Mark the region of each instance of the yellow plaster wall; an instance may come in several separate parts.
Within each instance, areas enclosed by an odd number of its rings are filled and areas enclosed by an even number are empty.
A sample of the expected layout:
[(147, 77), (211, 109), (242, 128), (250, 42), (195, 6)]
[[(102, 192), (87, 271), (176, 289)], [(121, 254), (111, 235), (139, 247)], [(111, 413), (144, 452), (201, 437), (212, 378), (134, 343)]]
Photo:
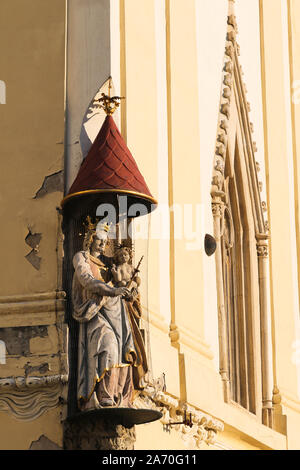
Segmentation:
[(287, 33), (287, 23), (282, 23), (283, 7), (282, 2), (266, 0), (260, 3), (262, 23), (262, 67), (264, 111), (266, 171), (267, 176), (268, 214), (270, 225), (270, 273), (273, 328), (274, 380), (280, 391), (281, 387), (297, 397), (298, 391), (297, 368), (295, 363), (292, 359), (294, 341), (295, 343), (299, 312), (295, 311), (294, 296), (293, 272), (296, 261), (294, 254), (295, 248), (292, 243), (293, 227), (290, 220), (294, 217), (292, 201), (294, 197), (293, 188), (290, 184), (289, 173), (289, 135), (287, 129), (287, 124), (290, 119), (290, 108), (286, 106), (286, 89), (284, 56), (286, 52), (284, 38)]
[[(6, 104), (2, 106), (0, 119), (1, 133), (0, 212), (3, 225), (1, 244), (4, 249), (2, 253), (2, 263), (7, 267), (1, 271), (0, 295), (21, 294), (54, 290), (57, 286), (56, 248), (57, 232), (57, 217), (56, 208), (63, 194), (59, 191), (34, 200), (36, 193), (42, 185), (45, 177), (63, 169), (64, 109), (64, 14), (65, 4), (59, 0), (48, 2), (13, 0), (4, 0), (0, 7), (0, 40), (5, 50), (0, 59), (1, 78), (6, 84)], [(33, 232), (42, 233), (39, 256), (42, 256), (41, 269), (37, 272), (24, 257), (32, 250), (24, 241), (29, 226)]]
[(1, 442), (0, 449), (5, 450), (28, 450), (34, 441), (38, 441), (41, 436), (45, 436), (53, 444), (62, 448), (62, 438), (63, 440), (60, 411), (59, 407), (54, 409), (49, 410), (41, 416), (33, 421), (23, 421), (17, 420), (9, 415), (8, 413), (0, 413), (1, 428), (6, 431), (1, 433)]
[[(173, 241), (173, 271), (171, 275), (173, 279), (174, 301), (172, 322), (179, 328), (184, 327), (192, 331), (199, 338), (203, 337), (203, 316), (198, 314), (203, 308), (203, 281), (202, 262), (200, 250), (188, 250), (186, 244), (188, 243), (184, 231), (189, 221), (184, 218), (184, 205), (190, 205), (195, 214), (195, 204), (201, 204), (200, 179), (199, 116), (197, 107), (190, 103), (190, 99), (198, 101), (197, 73), (197, 52), (195, 14), (195, 2), (178, 2), (166, 1), (167, 45), (168, 50), (167, 63), (169, 70), (167, 83), (169, 96), (168, 118), (169, 122), (169, 157), (171, 165), (168, 176), (172, 179), (170, 199), (171, 204), (178, 204), (182, 217), (174, 215), (174, 226), (171, 230), (170, 236)], [(193, 300), (193, 292), (197, 292), (197, 304)], [(184, 293), (186, 283), (190, 292)], [(188, 273), (182, 266), (189, 266)]]
[[(58, 312), (62, 310), (55, 300), (55, 289), (61, 290), (61, 269), (60, 230), (57, 210), (63, 194), (64, 142), (65, 13), (65, 2), (60, 0), (47, 1), (33, 0), (3, 0), (0, 6), (0, 39), (3, 49), (0, 59), (0, 78), (6, 83), (6, 105), (1, 105), (0, 124), (1, 129), (0, 152), (0, 202), (2, 261), (0, 277), (0, 329), (17, 327), (23, 329), (43, 325), (48, 326), (46, 337), (37, 336), (30, 339), (26, 355), (8, 354), (5, 364), (0, 364), (0, 377), (24, 377), (26, 367), (32, 368), (31, 375), (42, 376), (39, 367), (47, 362), (48, 375), (61, 373), (61, 338), (57, 330)], [(42, 434), (58, 445), (62, 445), (62, 432), (59, 408), (53, 408), (34, 421), (21, 421), (1, 411), (0, 449), (28, 449), (32, 441), (38, 440)], [(24, 242), (29, 232), (41, 234), (42, 238), (36, 252), (41, 259), (40, 269), (36, 270), (24, 257), (33, 249)], [(45, 187), (46, 193), (35, 198), (36, 194), (42, 187), (45, 177), (62, 172), (53, 187)]]
[[(300, 221), (299, 214), (299, 159), (300, 137), (299, 127), (300, 117), (300, 66), (299, 53), (298, 53), (300, 46), (300, 33), (298, 21), (300, 10), (299, 2), (295, 0), (287, 0), (287, 12), (288, 44), (290, 91), (290, 102), (289, 102), (291, 117), (291, 132), (294, 173), (295, 209), (295, 233), (297, 244), (297, 266), (299, 271), (300, 261), (300, 252), (299, 225)], [(299, 279), (298, 281), (298, 297), (299, 295)]]
[[(157, 99), (156, 61), (155, 20), (155, 2), (151, 0), (142, 3), (137, 0), (121, 1), (121, 31), (124, 31), (121, 35), (121, 47), (124, 51), (125, 61), (121, 63), (121, 81), (124, 87), (126, 114), (121, 121), (123, 136), (127, 138), (127, 145), (134, 156), (142, 174), (148, 175), (146, 180), (152, 194), (155, 198), (158, 190), (157, 145)], [(136, 225), (137, 242), (136, 247), (136, 263), (140, 259), (141, 255), (147, 253), (147, 258), (141, 267), (142, 273), (146, 275), (147, 282), (143, 287), (143, 305), (151, 310), (159, 313), (159, 297), (160, 291), (158, 270), (159, 248), (159, 240), (151, 240), (148, 246), (145, 242), (145, 237), (139, 236), (140, 231), (138, 223), (146, 224), (146, 238), (149, 230), (148, 221), (144, 216), (142, 221), (137, 220)], [(147, 301), (147, 289), (154, 293)]]

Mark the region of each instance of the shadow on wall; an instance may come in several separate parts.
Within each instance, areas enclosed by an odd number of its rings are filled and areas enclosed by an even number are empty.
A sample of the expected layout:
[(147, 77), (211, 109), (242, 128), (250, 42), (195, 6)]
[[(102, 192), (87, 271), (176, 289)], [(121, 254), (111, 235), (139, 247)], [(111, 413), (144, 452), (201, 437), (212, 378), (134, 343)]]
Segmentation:
[[(79, 142), (83, 159), (85, 158), (89, 151), (91, 146), (99, 132), (101, 128), (106, 117), (106, 114), (99, 104), (98, 102), (104, 92), (107, 95), (115, 95), (115, 89), (113, 81), (110, 76), (101, 86), (93, 98), (90, 102), (88, 107), (85, 112), (80, 132)], [(118, 109), (114, 117), (118, 116)]]

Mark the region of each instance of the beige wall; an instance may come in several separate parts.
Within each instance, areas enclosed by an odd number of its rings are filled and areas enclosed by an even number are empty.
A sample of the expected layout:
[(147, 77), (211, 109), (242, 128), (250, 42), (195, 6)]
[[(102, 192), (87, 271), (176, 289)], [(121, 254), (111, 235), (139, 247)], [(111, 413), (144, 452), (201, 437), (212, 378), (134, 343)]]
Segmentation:
[[(56, 209), (60, 202), (63, 192), (64, 148), (65, 6), (63, 1), (41, 2), (37, 0), (19, 1), (2, 1), (0, 7), (0, 41), (3, 47), (0, 61), (1, 79), (6, 83), (6, 104), (1, 106), (0, 126), (1, 132), (0, 210), (2, 223), (1, 239), (3, 268), (0, 277), (0, 339), (5, 341), (7, 350), (6, 363), (0, 365), (0, 380), (13, 376), (24, 378), (25, 374), (39, 376), (60, 374), (62, 370), (61, 354), (62, 348), (57, 328), (64, 310), (61, 301), (57, 302), (56, 290), (61, 290), (61, 256), (58, 213)], [(29, 424), (11, 416), (5, 390), (1, 383), (0, 400), (2, 430), (1, 449), (26, 448), (43, 434), (61, 446), (61, 427), (58, 418), (60, 410), (50, 411), (46, 415)], [(40, 260), (40, 268), (36, 269), (25, 257), (34, 247)], [(25, 239), (29, 232), (41, 234), (39, 246), (26, 244)], [(30, 393), (23, 390), (27, 398), (22, 406), (30, 399)]]
[[(1, 122), (2, 135), (1, 142), (1, 216), (6, 225), (2, 235), (3, 262), (6, 267), (1, 283), (1, 295), (21, 294), (54, 290), (57, 285), (56, 263), (52, 261), (55, 256), (57, 228), (57, 219), (56, 206), (60, 202), (61, 190), (51, 193), (45, 197), (34, 199), (45, 178), (63, 169), (64, 105), (64, 2), (56, 1), (45, 4), (43, 8), (37, 8), (37, 2), (33, 0), (27, 1), (25, 9), (24, 2), (15, 0), (1, 2), (1, 40), (4, 50), (0, 60), (1, 78), (6, 82), (6, 104), (2, 105)], [(35, 271), (24, 257), (31, 249), (24, 241), (29, 226), (33, 232), (41, 233), (40, 254), (42, 258), (40, 271)], [(17, 272), (22, 282), (14, 282)]]
[[(271, 232), (271, 252), (270, 273), (273, 328), (274, 380), (276, 386), (276, 410), (287, 415), (287, 427), (289, 448), (299, 448), (300, 444), (296, 438), (295, 427), (296, 418), (295, 409), (299, 410), (299, 376), (297, 360), (297, 341), (299, 337), (298, 256), (299, 243), (298, 238), (298, 205), (297, 182), (298, 178), (297, 137), (296, 119), (297, 107), (293, 102), (291, 93), (295, 69), (297, 34), (295, 8), (290, 2), (273, 2), (265, 1), (261, 3), (263, 46), (262, 86), (264, 103), (265, 149), (270, 226)], [(273, 24), (267, 19), (272, 17)]]

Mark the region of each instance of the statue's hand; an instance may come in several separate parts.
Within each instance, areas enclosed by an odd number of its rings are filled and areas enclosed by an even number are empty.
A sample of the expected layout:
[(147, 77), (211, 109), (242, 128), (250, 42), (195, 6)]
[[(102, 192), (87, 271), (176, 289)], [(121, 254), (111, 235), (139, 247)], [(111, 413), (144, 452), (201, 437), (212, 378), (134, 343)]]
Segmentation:
[(111, 268), (111, 273), (115, 281), (116, 280), (118, 279), (118, 272), (115, 264), (113, 264)]
[(124, 299), (129, 302), (133, 302), (134, 298), (133, 294), (131, 292), (130, 294), (125, 296)]
[(131, 294), (133, 298), (136, 298), (139, 294), (139, 292), (137, 288), (136, 287), (132, 289)]
[(117, 287), (119, 288), (115, 288), (115, 296), (127, 297), (130, 296), (130, 290), (125, 287)]
[(114, 263), (111, 267), (111, 272), (115, 274), (117, 274), (117, 269), (115, 264)]

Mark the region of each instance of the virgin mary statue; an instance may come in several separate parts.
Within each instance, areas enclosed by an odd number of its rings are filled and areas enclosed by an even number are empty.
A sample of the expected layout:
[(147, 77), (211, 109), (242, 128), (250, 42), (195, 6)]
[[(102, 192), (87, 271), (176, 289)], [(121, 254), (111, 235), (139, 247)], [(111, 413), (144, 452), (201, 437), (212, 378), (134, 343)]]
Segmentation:
[(125, 286), (115, 287), (111, 273), (112, 259), (105, 256), (104, 251), (108, 241), (108, 233), (109, 227), (105, 225), (92, 225), (89, 218), (89, 224), (84, 238), (83, 249), (75, 254), (73, 260), (74, 272), (72, 289), (73, 317), (79, 324), (77, 399), (81, 411), (103, 407), (132, 407), (133, 395), (134, 390), (139, 388), (144, 375), (147, 371), (147, 364), (143, 341), (136, 325), (128, 307), (133, 300), (131, 291)]

